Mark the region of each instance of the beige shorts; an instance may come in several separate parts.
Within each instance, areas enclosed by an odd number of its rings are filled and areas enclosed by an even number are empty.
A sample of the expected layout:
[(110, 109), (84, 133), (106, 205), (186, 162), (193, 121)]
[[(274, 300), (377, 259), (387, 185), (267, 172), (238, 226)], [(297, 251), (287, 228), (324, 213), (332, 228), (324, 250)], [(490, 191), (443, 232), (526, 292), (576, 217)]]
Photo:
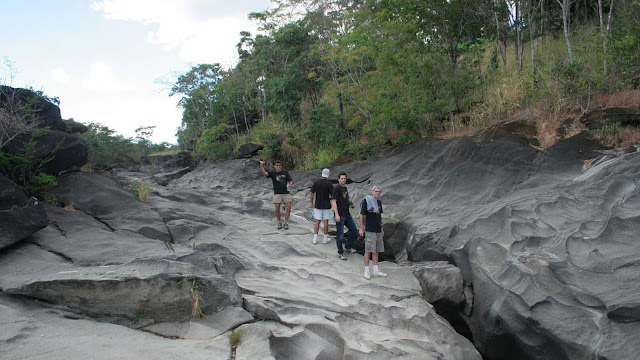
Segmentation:
[(275, 194), (273, 198), (273, 203), (276, 204), (287, 203), (291, 203), (292, 201), (292, 196), (289, 194)]
[(378, 253), (384, 252), (384, 245), (383, 240), (382, 233), (369, 232), (365, 232), (365, 252)]

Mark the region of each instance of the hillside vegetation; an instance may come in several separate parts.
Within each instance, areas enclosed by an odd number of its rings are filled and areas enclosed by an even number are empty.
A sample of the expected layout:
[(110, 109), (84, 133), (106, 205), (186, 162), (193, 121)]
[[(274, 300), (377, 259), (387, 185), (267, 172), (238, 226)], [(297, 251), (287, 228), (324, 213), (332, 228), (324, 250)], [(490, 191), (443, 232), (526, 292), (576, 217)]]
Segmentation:
[(547, 147), (557, 141), (556, 128), (565, 120), (608, 106), (638, 106), (640, 95), (636, 89), (640, 80), (639, 54), (640, 2), (636, 0), (569, 1), (565, 0), (450, 0), (278, 0), (272, 9), (249, 16), (259, 20), (264, 34), (254, 36), (243, 31), (238, 46), (239, 61), (235, 67), (226, 69), (217, 64), (200, 64), (180, 76), (170, 94), (179, 97), (184, 116), (178, 134), (180, 146), (194, 149), (215, 160), (223, 160), (245, 142), (264, 144), (264, 157), (281, 159), (290, 167), (305, 169), (323, 167), (339, 159), (361, 159), (378, 147), (405, 143), (426, 136), (456, 136), (470, 134), (496, 123), (519, 118), (537, 121), (540, 146)]

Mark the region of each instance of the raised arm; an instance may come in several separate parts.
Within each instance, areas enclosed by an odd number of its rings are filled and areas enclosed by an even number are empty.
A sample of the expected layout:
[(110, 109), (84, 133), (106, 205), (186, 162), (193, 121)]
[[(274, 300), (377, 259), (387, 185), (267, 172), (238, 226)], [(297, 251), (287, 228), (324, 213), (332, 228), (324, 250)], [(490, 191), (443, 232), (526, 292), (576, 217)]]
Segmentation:
[(264, 165), (265, 161), (263, 160), (259, 160), (259, 163), (260, 169), (263, 175), (266, 177), (268, 176), (268, 174), (264, 168)]

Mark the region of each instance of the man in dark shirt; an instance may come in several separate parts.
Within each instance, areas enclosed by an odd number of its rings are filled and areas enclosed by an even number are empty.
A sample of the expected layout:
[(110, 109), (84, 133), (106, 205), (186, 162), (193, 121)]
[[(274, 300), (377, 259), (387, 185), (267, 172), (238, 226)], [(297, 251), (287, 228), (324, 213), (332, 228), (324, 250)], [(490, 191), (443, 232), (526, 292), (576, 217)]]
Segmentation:
[[(315, 220), (314, 231), (313, 244), (317, 244), (320, 221), (324, 222), (324, 233), (323, 244), (329, 243), (330, 239), (328, 235), (328, 220), (334, 217), (330, 199), (333, 189), (333, 184), (328, 179), (331, 170), (325, 168), (322, 171), (322, 178), (314, 182), (310, 191), (310, 206), (313, 210)], [(315, 203), (314, 200), (314, 195), (315, 197)]]
[[(275, 214), (278, 222), (276, 227), (280, 229), (284, 227), (285, 230), (289, 228), (288, 222), (291, 210), (291, 206), (292, 198), (290, 194), (290, 189), (292, 185), (292, 179), (288, 172), (282, 169), (282, 164), (279, 160), (274, 163), (274, 169), (272, 169), (267, 172), (264, 168), (264, 160), (260, 160), (259, 163), (262, 174), (266, 177), (270, 177), (273, 183), (274, 193), (273, 202), (275, 206)], [(280, 208), (282, 203), (284, 203), (286, 209), (284, 225), (281, 221), (281, 213)]]
[(384, 233), (381, 216), (382, 212), (382, 204), (380, 200), (381, 192), (381, 188), (375, 185), (372, 190), (372, 195), (365, 197), (360, 204), (360, 235), (365, 237), (365, 248), (364, 263), (365, 265), (364, 276), (367, 280), (370, 279), (369, 264), (370, 255), (373, 259), (373, 275), (383, 277), (388, 275), (378, 269), (378, 261), (379, 253), (384, 251), (384, 245), (383, 241)]
[(335, 215), (336, 229), (336, 242), (338, 251), (338, 255), (341, 260), (347, 260), (343, 248), (343, 243), (344, 227), (346, 226), (349, 230), (349, 236), (345, 245), (347, 253), (353, 253), (356, 251), (352, 247), (358, 233), (358, 230), (349, 210), (353, 205), (349, 198), (348, 190), (346, 186), (347, 178), (347, 173), (341, 172), (338, 177), (339, 185), (333, 187), (332, 200), (332, 207)]

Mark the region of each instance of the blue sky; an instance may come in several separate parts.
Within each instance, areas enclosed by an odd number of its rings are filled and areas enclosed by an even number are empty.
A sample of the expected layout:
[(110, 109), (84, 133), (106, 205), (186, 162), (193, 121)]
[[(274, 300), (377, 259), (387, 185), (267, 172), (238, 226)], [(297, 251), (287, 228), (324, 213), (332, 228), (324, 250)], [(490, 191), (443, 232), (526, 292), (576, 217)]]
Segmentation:
[(3, 33), (0, 37), (0, 83), (16, 87), (30, 86), (50, 96), (59, 96), (62, 116), (84, 123), (101, 123), (127, 137), (134, 137), (137, 126), (157, 126), (152, 141), (176, 143), (175, 132), (181, 121), (181, 110), (175, 107), (179, 98), (168, 96), (167, 84), (172, 83), (178, 75), (201, 63), (219, 63), (226, 67), (233, 66), (237, 60), (235, 45), (239, 39), (239, 31), (246, 30), (255, 34), (257, 24), (246, 19), (248, 13), (268, 9), (270, 0), (244, 0), (240, 1), (216, 0), (30, 0), (26, 1), (0, 0), (0, 22), (3, 26)]

